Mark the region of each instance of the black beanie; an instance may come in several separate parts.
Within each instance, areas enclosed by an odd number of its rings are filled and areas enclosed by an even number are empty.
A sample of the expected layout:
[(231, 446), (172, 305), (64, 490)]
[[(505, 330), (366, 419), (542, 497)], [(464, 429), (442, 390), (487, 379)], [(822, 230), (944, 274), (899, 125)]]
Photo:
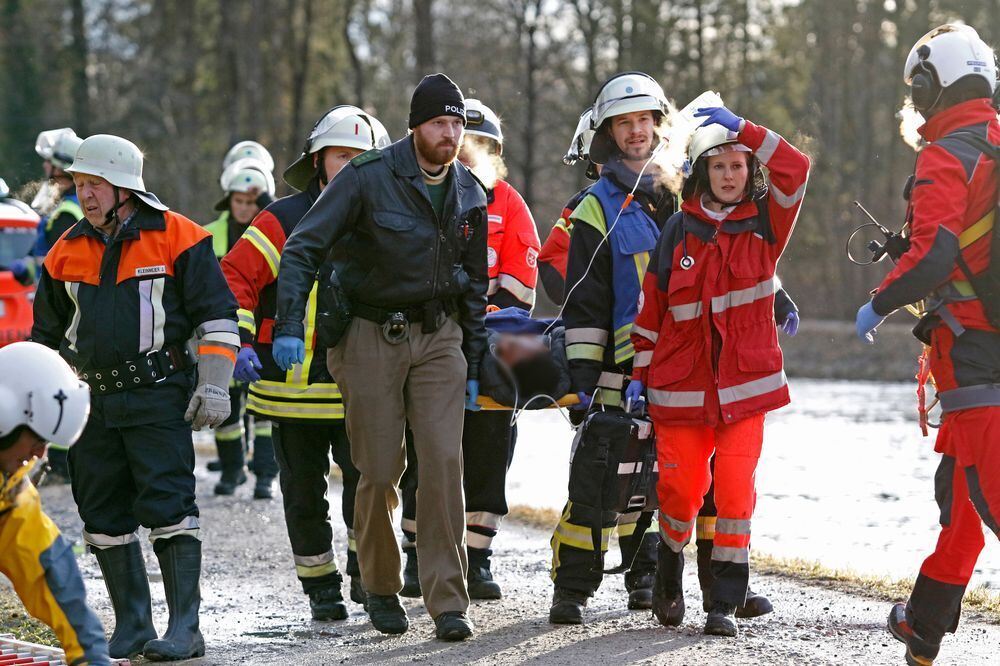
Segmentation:
[(466, 120), (464, 95), (452, 80), (442, 73), (425, 75), (415, 89), (411, 98), (408, 126), (411, 129), (433, 118), (443, 115), (452, 115)]

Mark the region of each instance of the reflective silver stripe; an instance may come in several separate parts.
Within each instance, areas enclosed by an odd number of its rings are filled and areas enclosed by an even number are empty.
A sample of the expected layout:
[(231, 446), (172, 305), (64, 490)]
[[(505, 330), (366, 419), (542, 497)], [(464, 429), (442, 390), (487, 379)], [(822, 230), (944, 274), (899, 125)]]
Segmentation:
[(981, 407), (994, 406), (1000, 406), (1000, 384), (984, 384), (962, 387), (937, 393), (941, 406), (942, 412), (950, 412)]
[(163, 306), (163, 295), (165, 284), (165, 278), (161, 277), (150, 280), (139, 281), (138, 291), (139, 295), (139, 353), (145, 353), (161, 349), (164, 341), (165, 312)]
[(792, 195), (786, 195), (771, 184), (770, 191), (771, 195), (782, 208), (790, 208), (803, 198), (807, 184), (805, 181)]
[(624, 375), (618, 372), (610, 372), (604, 371), (598, 376), (597, 386), (603, 389), (606, 389), (614, 391), (620, 391), (624, 385), (625, 377)]
[(492, 214), (488, 214), (488, 223), (502, 223), (504, 218), (500, 215)]
[(417, 524), (415, 520), (411, 519), (403, 518), (401, 521), (401, 530), (415, 533), (417, 530)]
[(485, 550), (490, 548), (493, 540), (493, 538), (476, 532), (467, 531), (466, 536), (467, 546), (471, 548), (481, 549)]
[(213, 342), (230, 345), (238, 348), (242, 345), (238, 334), (220, 332), (206, 333), (205, 335), (199, 339), (203, 342)]
[(730, 519), (718, 518), (716, 522), (716, 532), (731, 535), (751, 535), (751, 521), (742, 519)]
[(243, 424), (242, 421), (235, 424), (223, 426), (218, 426), (215, 430), (217, 438), (220, 437), (225, 438), (225, 436), (234, 434), (239, 435), (243, 435)]
[(690, 534), (682, 541), (678, 541), (669, 535), (669, 534), (660, 522), (659, 528), (660, 536), (663, 541), (673, 552), (678, 553), (682, 552), (684, 548), (690, 541)]
[[(641, 462), (630, 462), (628, 463), (619, 463), (618, 470), (618, 474), (628, 474), (640, 472), (642, 470), (643, 466)], [(658, 462), (653, 462), (653, 472), (658, 472)]]
[(732, 307), (747, 305), (756, 301), (774, 294), (776, 289), (774, 276), (759, 283), (752, 287), (732, 291), (726, 294), (712, 298), (712, 308), (713, 312), (718, 313)]
[(310, 567), (323, 565), (334, 561), (335, 555), (332, 549), (327, 552), (319, 555), (307, 556), (293, 555), (293, 559), (296, 565)]
[(476, 526), (494, 530), (498, 529), (502, 520), (502, 516), (492, 513), (483, 511), (477, 512), (466, 512), (466, 526)]
[(741, 400), (745, 400), (756, 397), (778, 390), (787, 385), (787, 378), (783, 370), (779, 372), (757, 380), (726, 388), (719, 389), (719, 399), (721, 405), (727, 405)]
[(239, 336), (239, 326), (237, 321), (226, 319), (217, 319), (204, 322), (197, 327), (196, 332), (200, 340), (206, 342), (214, 342), (232, 345), (239, 348), (241, 344)]
[(633, 362), (633, 367), (646, 367), (650, 365), (654, 351), (650, 350), (646, 351), (637, 352), (634, 357)]
[(151, 541), (170, 538), (182, 535), (188, 535), (200, 540), (200, 525), (198, 517), (194, 516), (188, 516), (178, 523), (173, 525), (155, 528), (151, 530), (149, 537)]
[(609, 337), (609, 331), (598, 328), (574, 328), (565, 330), (565, 341), (567, 345), (581, 343), (595, 344), (603, 346), (607, 344)]
[(82, 534), (85, 543), (97, 549), (103, 549), (125, 545), (139, 541), (139, 536), (137, 532), (127, 534), (118, 536), (113, 536), (88, 532), (84, 530)]
[(672, 316), (675, 321), (685, 321), (697, 318), (703, 314), (703, 302), (697, 302), (673, 306), (669, 308)]
[(74, 312), (66, 331), (65, 335), (69, 345), (69, 349), (73, 351), (77, 351), (77, 335), (81, 314), (78, 298), (79, 282), (65, 282), (65, 288), (68, 295), (74, 306)]
[(356, 544), (355, 531), (352, 529), (348, 529), (347, 534), (348, 550), (356, 552), (357, 548)]
[(715, 545), (712, 550), (712, 554), (711, 559), (715, 561), (730, 562), (740, 564), (747, 564), (749, 561), (749, 548), (726, 547)]
[(513, 276), (508, 274), (500, 274), (498, 280), (499, 287), (507, 290), (519, 300), (532, 306), (535, 301), (535, 290), (525, 285), (519, 280)]
[(781, 137), (771, 130), (767, 130), (765, 138), (761, 145), (754, 154), (762, 164), (767, 165), (772, 158), (780, 143)]
[(660, 518), (661, 523), (667, 523), (671, 529), (677, 532), (684, 533), (688, 532), (693, 529), (696, 523), (696, 518), (688, 521), (682, 521), (665, 514), (661, 513)]
[(642, 513), (639, 511), (634, 511), (629, 513), (621, 514), (617, 521), (617, 527), (632, 528)]
[(661, 407), (680, 408), (687, 408), (700, 407), (704, 405), (705, 391), (667, 391), (647, 388), (647, 395), (651, 404)]
[(490, 278), (488, 286), (487, 295), (490, 296), (494, 295), (499, 289), (499, 282), (497, 278)]
[(646, 329), (634, 324), (632, 330), (632, 334), (636, 334), (654, 343), (658, 341), (659, 336), (657, 332)]

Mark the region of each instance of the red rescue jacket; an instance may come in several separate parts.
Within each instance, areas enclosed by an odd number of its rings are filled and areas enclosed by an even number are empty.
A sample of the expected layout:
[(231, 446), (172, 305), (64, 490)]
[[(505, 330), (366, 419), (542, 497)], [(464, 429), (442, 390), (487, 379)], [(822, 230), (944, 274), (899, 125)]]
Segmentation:
[[(804, 194), (809, 170), (809, 159), (776, 133), (747, 121), (738, 138), (769, 169), (770, 181), (764, 205), (768, 215), (758, 215), (758, 205), (750, 200), (730, 209), (723, 219), (716, 219), (704, 210), (700, 197), (687, 200), (665, 226), (645, 276), (639, 310), (631, 336), (636, 352), (632, 375), (646, 384), (650, 413), (654, 420), (671, 424), (716, 425), (720, 419), (727, 424), (783, 406), (790, 401), (774, 317), (774, 295), (779, 286), (775, 273), (777, 262), (793, 230)], [(695, 262), (687, 271), (679, 264), (686, 253)]]
[(520, 194), (504, 180), (498, 180), (489, 194), (487, 211), (489, 223), (488, 242), (488, 266), (489, 282), (488, 295), (489, 303), (502, 308), (514, 306), (529, 310), (534, 306), (540, 243), (535, 223), (527, 206)]

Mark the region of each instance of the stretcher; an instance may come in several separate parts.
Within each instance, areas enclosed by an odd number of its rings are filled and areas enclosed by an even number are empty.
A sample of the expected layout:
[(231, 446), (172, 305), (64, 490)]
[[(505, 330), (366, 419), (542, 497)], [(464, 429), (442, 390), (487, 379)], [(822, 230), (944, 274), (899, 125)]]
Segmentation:
[[(511, 411), (513, 408), (499, 404), (494, 400), (487, 396), (479, 396), (477, 403), (483, 410), (504, 410)], [(575, 394), (567, 394), (558, 400), (558, 407), (563, 408), (574, 406), (580, 403), (579, 397)], [(557, 406), (551, 404), (547, 408), (554, 408)]]
[[(4, 666), (26, 664), (33, 666), (66, 666), (65, 655), (61, 649), (17, 640), (10, 634), (0, 634), (0, 665)], [(115, 666), (127, 666), (132, 663), (127, 659), (116, 659), (112, 658), (109, 663)]]

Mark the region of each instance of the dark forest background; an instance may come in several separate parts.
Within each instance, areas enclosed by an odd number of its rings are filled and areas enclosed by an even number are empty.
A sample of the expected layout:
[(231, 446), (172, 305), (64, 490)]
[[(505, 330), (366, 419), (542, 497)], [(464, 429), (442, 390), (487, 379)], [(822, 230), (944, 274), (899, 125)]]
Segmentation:
[[(145, 183), (172, 207), (204, 223), (212, 220), (222, 156), (235, 141), (254, 138), (272, 150), (279, 172), (296, 157), (313, 122), (330, 106), (352, 102), (378, 115), (395, 140), (405, 134), (409, 95), (422, 74), (441, 70), (502, 115), (510, 180), (527, 199), (544, 239), (567, 198), (584, 183), (583, 166), (567, 167), (561, 163), (578, 117), (605, 78), (620, 70), (641, 70), (653, 75), (679, 107), (707, 88), (717, 90), (737, 113), (769, 126), (805, 148), (814, 159), (814, 169), (796, 237), (782, 263), (781, 276), (807, 317), (849, 317), (886, 268), (861, 269), (847, 262), (843, 249), (849, 231), (862, 221), (850, 202), (858, 198), (888, 226), (898, 227), (904, 214), (900, 188), (913, 166), (914, 152), (901, 141), (896, 113), (904, 101), (903, 62), (912, 43), (934, 25), (957, 19), (972, 24), (991, 45), (1000, 38), (1000, 0), (471, 0), (0, 0), (0, 174), (16, 189), (43, 175), (32, 145), (39, 130), (71, 125), (81, 136), (106, 131), (133, 139), (146, 153)], [(279, 179), (279, 194), (289, 190)]]

